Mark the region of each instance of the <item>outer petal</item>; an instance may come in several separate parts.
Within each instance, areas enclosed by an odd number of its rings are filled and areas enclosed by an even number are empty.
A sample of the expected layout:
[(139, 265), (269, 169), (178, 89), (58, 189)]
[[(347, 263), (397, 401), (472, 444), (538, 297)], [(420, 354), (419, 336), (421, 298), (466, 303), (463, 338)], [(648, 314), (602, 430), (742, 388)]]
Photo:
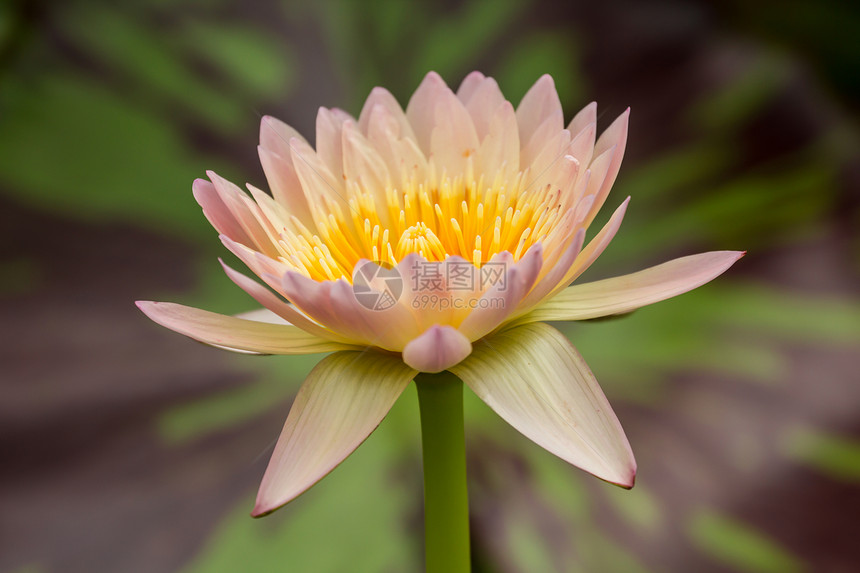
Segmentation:
[(163, 326), (204, 343), (231, 350), (256, 352), (266, 354), (307, 354), (349, 349), (355, 349), (356, 347), (330, 341), (308, 333), (294, 326), (253, 321), (219, 314), (178, 304), (143, 301), (137, 301), (137, 305), (150, 319)]
[(372, 352), (340, 352), (325, 358), (313, 369), (297, 394), (262, 481), (252, 515), (258, 517), (271, 512), (298, 496), (327, 474), (360, 445), (379, 424), (417, 372), (402, 363), (399, 357)]
[(402, 356), (405, 363), (419, 371), (433, 373), (441, 372), (460, 362), (471, 353), (472, 346), (468, 338), (451, 326), (443, 325), (434, 325), (417, 338), (411, 341), (404, 347)]
[(525, 316), (520, 320), (543, 321), (582, 320), (629, 312), (643, 306), (673, 297), (705, 284), (720, 275), (746, 253), (737, 251), (715, 251), (680, 258), (634, 273), (594, 282), (575, 285), (566, 289)]
[(561, 333), (546, 324), (529, 324), (502, 332), (476, 344), (471, 356), (450, 370), (464, 381), (473, 391), (504, 419), (527, 437), (554, 454), (600, 478), (627, 488), (633, 486), (636, 468), (634, 457), (620, 424), (593, 375), (579, 354)]

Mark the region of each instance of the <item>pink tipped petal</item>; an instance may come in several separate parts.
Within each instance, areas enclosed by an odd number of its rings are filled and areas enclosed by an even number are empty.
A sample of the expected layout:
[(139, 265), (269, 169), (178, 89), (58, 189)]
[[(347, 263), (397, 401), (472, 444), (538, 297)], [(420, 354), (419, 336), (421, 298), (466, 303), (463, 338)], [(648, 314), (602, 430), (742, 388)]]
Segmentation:
[(567, 271), (563, 279), (557, 286), (556, 292), (566, 287), (590, 267), (609, 245), (619, 229), (630, 201), (630, 196), (615, 210), (610, 219), (598, 233), (581, 251), (574, 262)]
[(591, 102), (576, 114), (567, 127), (568, 131), (574, 136), (581, 132), (584, 128), (590, 124), (596, 124), (597, 119), (596, 115), (597, 107), (597, 102)]
[(444, 96), (450, 93), (450, 90), (438, 73), (430, 71), (425, 77), (410, 99), (406, 109), (406, 115), (413, 129), (420, 148), (425, 154), (430, 154), (431, 137), (436, 118), (436, 108)]
[(193, 184), (193, 196), (203, 210), (204, 214), (211, 224), (219, 233), (230, 237), (240, 243), (248, 245), (254, 242), (224, 202), (212, 183), (203, 179), (196, 179)]
[(366, 135), (370, 134), (373, 117), (376, 107), (381, 107), (387, 112), (386, 115), (391, 118), (399, 127), (399, 137), (415, 140), (415, 136), (406, 115), (394, 96), (383, 88), (377, 87), (372, 90), (365, 103), (359, 116), (358, 125), (361, 132)]
[(525, 95), (517, 108), (516, 113), (520, 131), (520, 141), (528, 143), (535, 132), (545, 121), (550, 120), (554, 131), (560, 131), (564, 128), (562, 107), (552, 77), (545, 74), (533, 85)]
[(385, 162), (378, 152), (361, 133), (352, 121), (344, 123), (342, 137), (344, 177), (346, 181), (360, 183), (364, 189), (379, 197), (383, 203), (385, 199), (385, 190), (390, 182), (390, 176)]
[(290, 157), (289, 144), (290, 140), (294, 138), (305, 141), (304, 137), (295, 129), (274, 117), (270, 116), (263, 116), (261, 120), (260, 137), (260, 146), (267, 150), (280, 156), (286, 158)]
[(252, 515), (259, 517), (271, 512), (295, 498), (325, 476), (358, 447), (377, 427), (416, 373), (395, 356), (371, 352), (340, 352), (325, 358), (312, 370), (297, 394), (263, 478)]
[(485, 76), (481, 72), (473, 71), (466, 76), (458, 88), (456, 94), (459, 99), (465, 104), (469, 102), (475, 92), (485, 80)]
[(570, 145), (568, 146), (567, 153), (577, 159), (582, 166), (590, 166), (593, 157), (596, 131), (596, 123), (589, 123), (580, 130), (576, 132), (570, 131), (572, 138)]
[(519, 315), (539, 304), (554, 292), (562, 281), (579, 254), (582, 248), (585, 232), (583, 228), (575, 233), (571, 242), (548, 271), (522, 300), (516, 309), (516, 314)]
[[(543, 261), (543, 250), (541, 244), (537, 243), (527, 251), (525, 255), (516, 263), (512, 263), (512, 257), (503, 262), (505, 275), (503, 280), (498, 281), (482, 295), (477, 306), (460, 325), (459, 331), (471, 340), (476, 340), (486, 335), (498, 326), (517, 309), (520, 303), (533, 286), (542, 269)], [(484, 266), (482, 272), (488, 268)]]
[(231, 268), (219, 259), (226, 274), (235, 284), (244, 290), (258, 302), (271, 312), (307, 332), (325, 339), (343, 343), (351, 343), (351, 341), (332, 332), (307, 318), (288, 303), (283, 301), (267, 289), (252, 279)]
[(450, 175), (466, 172), (466, 164), (470, 157), (473, 162), (480, 143), (470, 114), (456, 96), (446, 88), (436, 105), (436, 111), (434, 125), (431, 136), (431, 156), (440, 172), (445, 172)]
[(145, 301), (137, 301), (137, 306), (153, 321), (165, 327), (204, 343), (224, 348), (268, 354), (308, 354), (355, 348), (350, 346), (330, 341), (308, 333), (294, 326), (271, 324), (227, 316), (177, 304)]
[(630, 446), (619, 422), (596, 380), (581, 356), (561, 333), (546, 324), (537, 323), (525, 325), (498, 333), (489, 340), (476, 343), (472, 354), (464, 361), (449, 369), (463, 381), (500, 416), (529, 439), (568, 462), (606, 481), (628, 488), (634, 485), (636, 465)]
[(507, 176), (511, 176), (519, 170), (520, 147), (517, 122), (515, 112), (510, 102), (503, 102), (496, 110), (489, 123), (488, 132), (482, 141), (479, 154), (481, 170), (490, 181), (500, 172), (504, 172)]
[(314, 219), (318, 223), (323, 223), (331, 209), (340, 208), (345, 214), (349, 208), (346, 203), (342, 179), (336, 179), (328, 167), (308, 144), (293, 138), (290, 143), (291, 156), (296, 173), (303, 189)]
[(712, 280), (724, 272), (746, 253), (737, 251), (714, 251), (680, 258), (635, 273), (569, 287), (527, 315), (529, 320), (548, 321), (582, 320), (629, 312), (638, 308), (676, 296), (698, 287)]
[(245, 192), (231, 182), (219, 176), (212, 171), (206, 171), (222, 202), (233, 215), (235, 219), (250, 241), (245, 245), (272, 256), (277, 252), (272, 243), (271, 237), (265, 226), (266, 222), (256, 203), (250, 200)]
[(352, 119), (347, 113), (341, 110), (320, 107), (316, 119), (316, 151), (321, 160), (332, 172), (336, 180), (342, 178), (343, 172), (343, 164), (342, 129), (344, 122)]
[(596, 195), (596, 200), (586, 224), (590, 224), (605, 201), (617, 177), (625, 151), (628, 132), (630, 109), (628, 107), (598, 139), (595, 145), (594, 156), (598, 157), (608, 150), (614, 147), (615, 149), (612, 155), (612, 159), (605, 175), (602, 179), (602, 184)]
[(483, 140), (490, 128), (490, 124), (493, 118), (495, 111), (506, 101), (495, 80), (491, 78), (487, 78), (478, 86), (471, 98), (467, 102), (463, 102), (472, 118), (479, 140)]
[(410, 342), (404, 347), (402, 357), (404, 362), (412, 368), (421, 372), (437, 373), (447, 369), (460, 362), (468, 356), (472, 350), (472, 346), (468, 338), (451, 326), (434, 325), (418, 337)]
[(301, 223), (310, 229), (314, 228), (313, 220), (311, 216), (308, 202), (293, 165), (291, 156), (280, 156), (260, 146), (258, 152), (265, 175), (275, 201), (284, 207), (287, 212), (299, 219)]

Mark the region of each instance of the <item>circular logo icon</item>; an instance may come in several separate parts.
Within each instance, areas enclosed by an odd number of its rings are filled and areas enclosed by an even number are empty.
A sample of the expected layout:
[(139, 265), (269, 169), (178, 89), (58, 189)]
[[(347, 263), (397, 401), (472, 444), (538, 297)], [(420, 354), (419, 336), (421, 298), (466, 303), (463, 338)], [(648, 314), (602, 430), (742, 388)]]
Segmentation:
[(402, 295), (403, 289), (403, 280), (397, 269), (386, 263), (380, 263), (368, 261), (356, 269), (353, 279), (353, 291), (359, 303), (366, 308), (377, 311), (385, 310), (392, 307)]

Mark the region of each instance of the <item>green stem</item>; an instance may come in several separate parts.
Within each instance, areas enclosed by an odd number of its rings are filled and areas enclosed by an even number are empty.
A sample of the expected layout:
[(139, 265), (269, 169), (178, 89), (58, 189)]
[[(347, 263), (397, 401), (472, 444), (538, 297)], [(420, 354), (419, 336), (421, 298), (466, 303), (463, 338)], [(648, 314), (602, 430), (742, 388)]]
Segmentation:
[(437, 374), (420, 374), (416, 377), (421, 423), (424, 472), (426, 573), (469, 573), (470, 566), (468, 516), (462, 382), (448, 371)]

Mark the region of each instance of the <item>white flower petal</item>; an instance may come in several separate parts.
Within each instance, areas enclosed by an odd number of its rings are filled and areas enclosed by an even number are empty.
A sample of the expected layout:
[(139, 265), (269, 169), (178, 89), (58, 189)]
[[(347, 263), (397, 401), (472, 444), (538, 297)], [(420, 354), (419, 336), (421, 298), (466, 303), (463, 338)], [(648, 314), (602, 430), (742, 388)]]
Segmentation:
[(472, 354), (465, 360), (450, 369), (499, 415), (524, 435), (557, 456), (605, 480), (628, 488), (633, 486), (636, 468), (634, 457), (622, 428), (610, 405), (584, 360), (563, 335), (549, 325), (538, 323), (503, 331), (488, 339), (475, 344)]
[(373, 352), (340, 352), (324, 358), (311, 372), (297, 394), (262, 481), (252, 515), (258, 517), (271, 512), (290, 501), (313, 485), (332, 470), (361, 444), (380, 423), (416, 373), (397, 357)]
[(582, 320), (629, 312), (638, 308), (682, 294), (706, 283), (723, 273), (746, 253), (737, 251), (714, 251), (680, 258), (634, 273), (598, 281), (574, 285), (564, 290), (522, 318), (532, 321), (553, 321)]

